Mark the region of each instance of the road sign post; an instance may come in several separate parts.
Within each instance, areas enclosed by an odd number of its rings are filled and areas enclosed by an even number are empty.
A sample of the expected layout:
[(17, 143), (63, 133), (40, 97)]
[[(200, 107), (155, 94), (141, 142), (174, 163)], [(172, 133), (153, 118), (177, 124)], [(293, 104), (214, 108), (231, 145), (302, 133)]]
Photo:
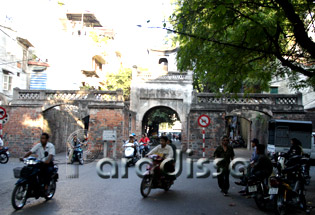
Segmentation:
[(198, 122), (199, 126), (201, 126), (203, 128), (202, 132), (203, 140), (202, 155), (204, 158), (205, 156), (205, 128), (209, 126), (211, 122), (210, 117), (206, 115), (202, 115), (198, 118)]
[(0, 136), (2, 137), (3, 132), (2, 134), (3, 121), (1, 120), (5, 119), (7, 114), (6, 115), (6, 111), (5, 108), (1, 107), (0, 108)]

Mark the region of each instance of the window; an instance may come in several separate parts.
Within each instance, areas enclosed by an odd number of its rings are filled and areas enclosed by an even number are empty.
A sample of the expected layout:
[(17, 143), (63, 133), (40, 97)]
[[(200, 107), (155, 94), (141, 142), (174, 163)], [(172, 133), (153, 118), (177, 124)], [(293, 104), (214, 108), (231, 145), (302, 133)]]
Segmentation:
[(270, 93), (273, 94), (278, 94), (278, 87), (271, 87), (270, 89)]
[(3, 90), (5, 90), (10, 91), (12, 88), (12, 76), (8, 75), (3, 75)]
[(165, 58), (160, 58), (159, 60), (159, 64), (160, 64), (163, 70), (167, 72), (168, 70), (168, 60)]

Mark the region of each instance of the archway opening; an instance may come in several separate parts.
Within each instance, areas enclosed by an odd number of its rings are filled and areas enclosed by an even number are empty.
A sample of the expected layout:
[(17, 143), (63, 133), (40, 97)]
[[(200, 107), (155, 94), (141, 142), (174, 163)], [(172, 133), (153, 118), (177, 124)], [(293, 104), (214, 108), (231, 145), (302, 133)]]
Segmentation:
[(56, 152), (64, 152), (66, 148), (67, 138), (68, 140), (69, 135), (77, 130), (88, 130), (89, 120), (89, 116), (85, 116), (85, 114), (81, 112), (79, 107), (75, 105), (69, 105), (64, 104), (60, 105), (57, 105), (43, 111), (43, 115), (44, 121), (43, 131), (49, 133), (51, 137), (50, 141), (55, 144)]
[(258, 139), (261, 144), (267, 145), (268, 139), (268, 122), (271, 117), (267, 114), (262, 112), (250, 110), (235, 110), (227, 114), (226, 119), (226, 133), (230, 138), (230, 142), (232, 146), (237, 147), (243, 147), (251, 150), (251, 146), (250, 141), (254, 138)]
[(178, 113), (174, 110), (168, 107), (162, 106), (159, 106), (152, 108), (146, 112), (143, 118), (142, 123), (142, 133), (147, 133), (153, 142), (158, 140), (160, 136), (166, 136), (173, 141), (179, 144), (180, 144), (182, 132), (182, 126)]

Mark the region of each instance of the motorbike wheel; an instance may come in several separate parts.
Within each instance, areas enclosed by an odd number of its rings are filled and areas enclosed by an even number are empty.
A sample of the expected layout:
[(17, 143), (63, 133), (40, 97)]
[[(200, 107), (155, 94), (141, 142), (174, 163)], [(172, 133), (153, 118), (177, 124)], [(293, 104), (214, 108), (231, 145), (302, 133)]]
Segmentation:
[(264, 211), (266, 210), (266, 206), (267, 204), (265, 199), (264, 198), (264, 192), (260, 189), (259, 189), (256, 194), (254, 198), (255, 202), (257, 206), (260, 210)]
[(79, 160), (79, 164), (82, 165), (84, 164), (84, 161), (81, 157)]
[(9, 159), (8, 155), (5, 153), (1, 153), (0, 156), (0, 163), (3, 164), (7, 163)]
[(286, 207), (285, 209), (284, 199), (282, 195), (277, 195), (275, 199), (274, 198), (275, 202), (275, 214), (278, 215), (285, 215), (285, 211)]
[(145, 198), (149, 195), (151, 190), (152, 184), (152, 180), (153, 178), (149, 176), (144, 176), (141, 183), (140, 189), (141, 195)]
[(16, 185), (12, 193), (11, 200), (12, 205), (15, 210), (19, 210), (23, 208), (25, 206), (27, 198), (27, 191), (28, 186), (24, 184), (18, 184), (20, 185)]
[(55, 180), (51, 180), (49, 185), (48, 188), (48, 193), (49, 194), (45, 195), (45, 198), (47, 201), (53, 198), (54, 195), (56, 190), (56, 182)]

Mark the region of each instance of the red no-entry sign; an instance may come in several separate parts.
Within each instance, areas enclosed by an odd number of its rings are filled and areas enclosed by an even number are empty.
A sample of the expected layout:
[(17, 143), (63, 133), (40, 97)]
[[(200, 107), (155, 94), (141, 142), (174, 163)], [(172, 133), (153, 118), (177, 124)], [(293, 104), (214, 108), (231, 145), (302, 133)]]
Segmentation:
[(210, 117), (206, 115), (201, 115), (200, 117), (199, 115), (198, 122), (199, 126), (204, 127), (204, 128), (209, 126), (211, 122)]
[(0, 107), (0, 120), (4, 119), (6, 116), (6, 110), (2, 107)]

